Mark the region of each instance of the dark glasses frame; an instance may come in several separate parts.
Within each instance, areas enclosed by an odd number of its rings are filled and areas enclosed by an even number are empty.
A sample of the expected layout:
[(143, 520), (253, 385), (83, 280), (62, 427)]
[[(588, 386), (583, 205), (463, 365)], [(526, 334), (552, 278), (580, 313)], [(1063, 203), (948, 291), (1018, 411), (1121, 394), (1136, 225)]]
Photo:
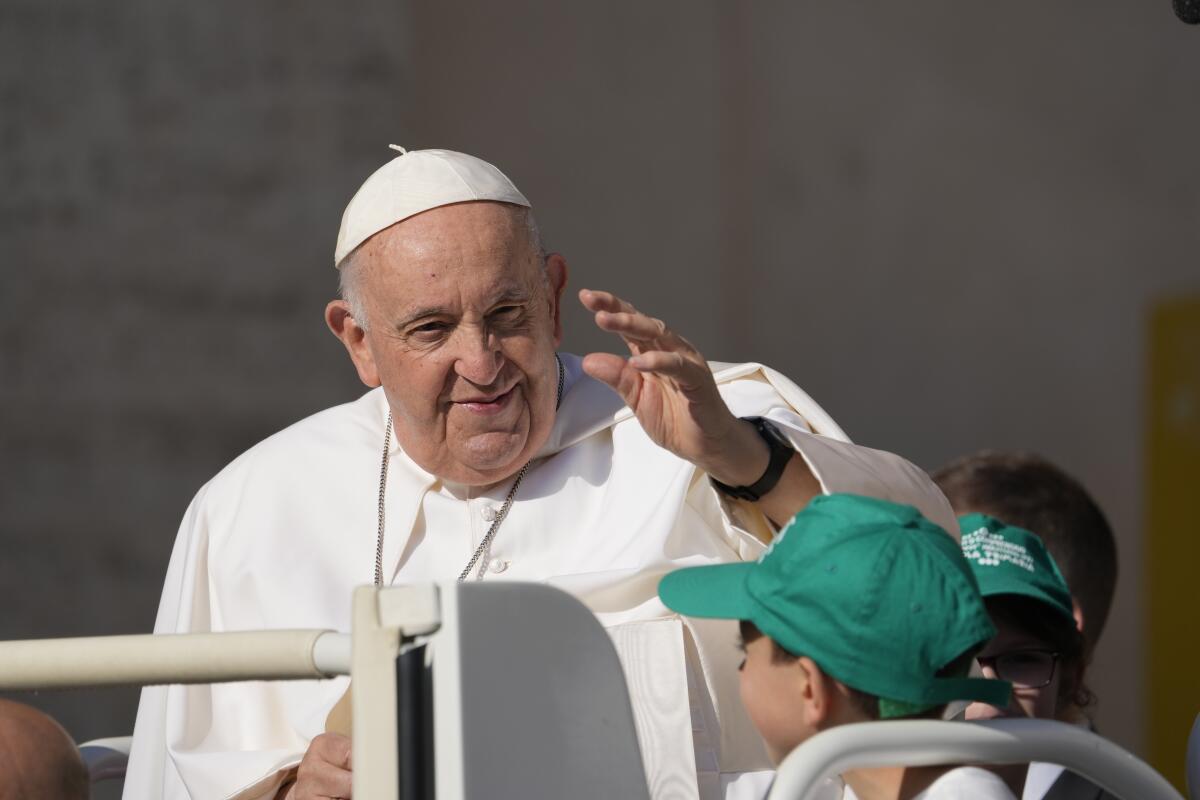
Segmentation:
[[(980, 666), (989, 668), (999, 679), (1013, 683), (1014, 688), (1025, 689), (1034, 689), (1043, 688), (1053, 681), (1061, 655), (1057, 652), (1050, 649), (1028, 648), (1003, 653), (992, 656), (975, 658)], [(1020, 683), (1005, 676), (1006, 669), (1002, 665), (1004, 660), (1016, 656), (1022, 656), (1029, 654), (1049, 655), (1050, 659), (1050, 668), (1048, 676), (1043, 682), (1034, 684), (1030, 683)]]

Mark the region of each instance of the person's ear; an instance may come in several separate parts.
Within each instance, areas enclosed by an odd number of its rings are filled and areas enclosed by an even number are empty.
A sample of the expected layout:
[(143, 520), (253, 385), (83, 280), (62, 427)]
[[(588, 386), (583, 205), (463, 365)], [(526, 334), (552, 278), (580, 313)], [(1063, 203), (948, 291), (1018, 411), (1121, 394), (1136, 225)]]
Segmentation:
[(551, 311), (554, 327), (554, 343), (556, 348), (561, 344), (563, 337), (563, 328), (561, 320), (561, 300), (567, 283), (568, 273), (567, 262), (561, 254), (553, 253), (546, 258), (546, 270), (550, 286), (550, 297)]
[(344, 345), (355, 367), (361, 381), (367, 386), (373, 388), (380, 386), (381, 382), (374, 357), (366, 338), (366, 331), (352, 315), (349, 305), (343, 300), (332, 300), (325, 309), (325, 320), (330, 330)]
[(832, 682), (812, 659), (802, 655), (795, 663), (798, 673), (796, 677), (801, 683), (797, 686), (802, 703), (803, 722), (809, 727), (815, 730), (821, 729), (829, 717), (830, 709)]
[(1085, 621), (1083, 611), (1077, 599), (1073, 595), (1072, 597), (1073, 616), (1075, 620), (1077, 628), (1081, 634), (1084, 632)]

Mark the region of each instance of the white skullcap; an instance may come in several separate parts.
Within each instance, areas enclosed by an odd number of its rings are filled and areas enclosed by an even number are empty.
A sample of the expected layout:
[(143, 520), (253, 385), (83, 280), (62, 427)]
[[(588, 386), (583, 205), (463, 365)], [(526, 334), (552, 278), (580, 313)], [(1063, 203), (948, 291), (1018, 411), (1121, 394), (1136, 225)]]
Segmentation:
[(346, 257), (364, 241), (385, 228), (419, 213), (442, 206), (467, 201), (495, 201), (530, 207), (530, 203), (506, 176), (491, 164), (472, 156), (452, 151), (436, 149), (408, 152), (396, 145), (390, 146), (402, 153), (369, 176), (350, 201), (344, 212), (335, 249), (335, 267), (339, 268)]

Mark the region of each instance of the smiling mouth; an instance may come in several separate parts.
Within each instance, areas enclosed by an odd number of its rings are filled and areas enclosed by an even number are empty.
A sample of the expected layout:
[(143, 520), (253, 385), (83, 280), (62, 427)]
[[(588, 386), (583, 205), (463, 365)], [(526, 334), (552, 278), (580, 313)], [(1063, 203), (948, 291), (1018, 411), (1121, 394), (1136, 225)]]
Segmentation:
[(510, 403), (516, 385), (501, 394), (490, 396), (484, 396), (458, 401), (452, 401), (453, 404), (459, 406), (468, 411), (480, 414), (493, 414), (502, 410)]

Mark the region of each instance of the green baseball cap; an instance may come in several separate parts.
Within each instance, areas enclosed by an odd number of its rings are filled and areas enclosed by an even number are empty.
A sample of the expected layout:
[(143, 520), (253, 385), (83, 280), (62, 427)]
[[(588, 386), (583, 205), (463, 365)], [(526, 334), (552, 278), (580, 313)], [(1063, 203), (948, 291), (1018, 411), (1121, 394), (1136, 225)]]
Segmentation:
[(828, 674), (852, 688), (879, 697), (881, 717), (907, 716), (954, 700), (976, 700), (1006, 706), (1012, 689), (1008, 682), (968, 677), (936, 677), (936, 673), (964, 653), (980, 647), (995, 634), (973, 575), (956, 540), (913, 507), (847, 493), (815, 497), (778, 535), (757, 562), (714, 565), (677, 570), (661, 579), (658, 595), (669, 608), (688, 616), (747, 620), (789, 652), (810, 657)]
[(973, 513), (959, 517), (962, 550), (985, 598), (1000, 595), (1019, 595), (1043, 602), (1075, 626), (1072, 598), (1066, 582), (1053, 558), (1038, 535), (983, 514)]

